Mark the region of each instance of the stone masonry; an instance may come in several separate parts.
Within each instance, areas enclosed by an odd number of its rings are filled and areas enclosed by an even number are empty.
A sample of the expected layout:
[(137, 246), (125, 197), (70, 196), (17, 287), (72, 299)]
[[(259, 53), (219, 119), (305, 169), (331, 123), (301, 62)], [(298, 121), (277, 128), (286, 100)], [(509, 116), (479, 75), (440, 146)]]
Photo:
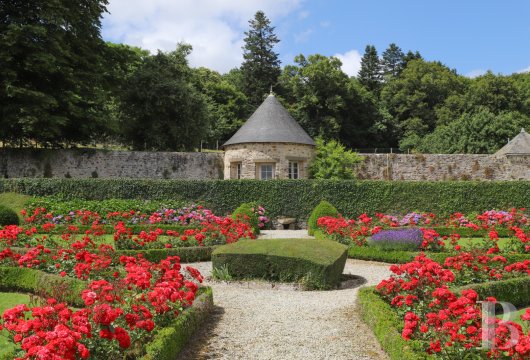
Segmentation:
[(241, 163), (241, 179), (253, 179), (257, 178), (257, 165), (260, 163), (275, 163), (275, 178), (284, 179), (288, 179), (288, 171), (289, 161), (294, 161), (299, 163), (299, 178), (303, 179), (308, 177), (308, 166), (310, 161), (314, 155), (314, 146), (301, 144), (267, 143), (242, 143), (244, 144), (229, 145), (225, 146), (225, 154), (224, 179), (235, 178), (234, 170), (235, 172), (234, 164)]
[(67, 178), (138, 178), (161, 179), (223, 179), (223, 152), (213, 153), (151, 152), (116, 151), (85, 149), (59, 150), (0, 150), (0, 175), (7, 178), (42, 177)]
[(355, 168), (359, 179), (383, 180), (411, 180), (416, 181), (427, 180), (431, 181), (452, 180), (530, 180), (530, 156), (511, 157), (482, 154), (478, 155), (467, 154), (360, 154), (366, 159)]

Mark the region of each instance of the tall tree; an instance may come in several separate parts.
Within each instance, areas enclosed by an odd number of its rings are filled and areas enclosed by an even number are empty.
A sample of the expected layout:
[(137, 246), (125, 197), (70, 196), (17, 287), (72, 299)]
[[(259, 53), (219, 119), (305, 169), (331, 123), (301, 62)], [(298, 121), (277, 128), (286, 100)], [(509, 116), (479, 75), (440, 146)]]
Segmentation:
[(361, 84), (362, 84), (369, 90), (377, 94), (379, 93), (382, 81), (381, 64), (375, 46), (371, 45), (366, 45), (365, 52), (361, 60), (361, 67), (358, 74), (358, 78)]
[(402, 50), (395, 43), (391, 43), (387, 49), (383, 52), (381, 61), (381, 65), (383, 77), (385, 81), (387, 81), (398, 76), (403, 69), (405, 56)]
[(0, 104), (1, 111), (0, 124), (0, 136), (3, 141), (12, 142), (25, 139), (33, 140), (45, 145), (59, 145), (64, 142), (87, 142), (105, 126), (105, 98), (104, 83), (102, 75), (105, 61), (104, 56), (105, 45), (100, 36), (101, 18), (106, 9), (107, 0), (97, 0), (74, 1), (66, 0), (36, 0), (32, 1), (12, 0), (1, 0), (0, 5)]
[(405, 68), (410, 61), (415, 60), (423, 60), (423, 58), (419, 52), (417, 51), (413, 52), (410, 50), (409, 50), (404, 57), (403, 62), (403, 68)]
[(274, 33), (274, 28), (263, 11), (258, 11), (253, 18), (249, 21), (250, 29), (245, 34), (243, 53), (244, 61), (241, 67), (245, 92), (252, 106), (260, 105), (270, 88), (275, 85), (281, 72), (278, 54), (274, 52), (274, 46), (280, 41)]
[(204, 68), (193, 69), (193, 80), (195, 88), (205, 96), (208, 108), (207, 114), (209, 119), (210, 128), (203, 140), (208, 140), (212, 145), (217, 141), (220, 145), (231, 137), (241, 126), (245, 122), (246, 117), (249, 112), (248, 100), (244, 94), (217, 72)]
[(146, 58), (143, 63), (130, 78), (127, 83), (127, 90), (121, 105), (121, 123), (124, 139), (134, 150), (191, 151), (197, 149), (203, 136), (207, 133), (208, 129), (206, 110), (206, 103), (203, 95), (194, 88), (192, 81), (192, 72), (188, 65), (186, 57), (191, 51), (191, 46), (180, 44), (175, 51), (167, 53), (159, 52), (155, 55)]
[(424, 135), (434, 130), (437, 124), (437, 109), (445, 105), (445, 101), (452, 95), (463, 95), (466, 88), (466, 83), (464, 78), (458, 75), (452, 70), (438, 62), (426, 62), (422, 60), (411, 60), (401, 75), (385, 85), (381, 93), (381, 103), (387, 108), (394, 118), (400, 129), (401, 148), (414, 148)]

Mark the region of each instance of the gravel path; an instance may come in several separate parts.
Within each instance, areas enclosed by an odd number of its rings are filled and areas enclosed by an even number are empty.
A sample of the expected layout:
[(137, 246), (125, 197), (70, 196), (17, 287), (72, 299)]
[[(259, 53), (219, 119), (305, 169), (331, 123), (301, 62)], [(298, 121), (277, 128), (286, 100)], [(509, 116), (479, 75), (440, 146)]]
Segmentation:
[[(332, 291), (294, 291), (288, 287), (277, 289), (262, 283), (230, 284), (212, 281), (207, 282), (214, 290), (215, 309), (209, 322), (205, 324), (196, 338), (179, 357), (179, 359), (332, 359), (388, 359), (369, 328), (362, 322), (356, 309), (358, 287)], [(374, 285), (390, 275), (387, 264), (348, 259), (344, 273), (358, 275), (366, 280), (365, 285)], [(211, 262), (190, 264), (198, 269), (206, 276), (211, 276)]]

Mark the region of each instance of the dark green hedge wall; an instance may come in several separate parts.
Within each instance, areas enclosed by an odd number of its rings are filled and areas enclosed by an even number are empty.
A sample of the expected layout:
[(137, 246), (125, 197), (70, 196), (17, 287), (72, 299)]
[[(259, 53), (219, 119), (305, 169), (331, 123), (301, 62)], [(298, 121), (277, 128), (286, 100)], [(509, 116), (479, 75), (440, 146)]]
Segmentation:
[(374, 214), (375, 212), (404, 213), (415, 210), (420, 211), (431, 211), (443, 216), (455, 211), (466, 212), (482, 211), (494, 208), (523, 207), (530, 205), (530, 181), (491, 182), (458, 181), (436, 182), (373, 181), (294, 180), (276, 180), (272, 181), (244, 180), (231, 181), (221, 180), (179, 180), (97, 179), (1, 179), (0, 184), (0, 191), (9, 191), (38, 196), (57, 195), (66, 198), (97, 199), (118, 198), (158, 199), (180, 199), (188, 201), (200, 201), (219, 214), (231, 212), (242, 203), (256, 201), (268, 210), (270, 216), (287, 215), (306, 219), (316, 205), (323, 199), (328, 200), (345, 216), (356, 216), (363, 212)]

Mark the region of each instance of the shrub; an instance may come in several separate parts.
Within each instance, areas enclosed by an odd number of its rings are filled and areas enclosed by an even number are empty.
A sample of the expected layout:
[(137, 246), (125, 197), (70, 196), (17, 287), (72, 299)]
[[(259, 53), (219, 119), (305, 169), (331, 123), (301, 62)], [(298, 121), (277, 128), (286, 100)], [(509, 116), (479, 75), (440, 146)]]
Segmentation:
[(372, 236), (369, 242), (370, 245), (387, 250), (419, 250), (423, 241), (423, 232), (418, 228), (407, 228), (405, 229), (401, 229), (383, 230)]
[(335, 180), (350, 179), (354, 179), (354, 165), (364, 159), (356, 153), (350, 150), (348, 150), (339, 142), (335, 140), (332, 140), (326, 143), (323, 139), (319, 138), (316, 142), (317, 145), (315, 158), (313, 160), (310, 165), (310, 172), (312, 177), (316, 179), (331, 179)]
[(19, 225), (20, 220), (16, 212), (10, 208), (6, 207), (7, 206), (0, 205), (0, 226), (13, 225)]
[(371, 328), (382, 347), (392, 360), (401, 360), (406, 359), (413, 360), (426, 358), (420, 353), (416, 353), (413, 349), (419, 345), (412, 341), (406, 342), (402, 337), (401, 331), (403, 327), (403, 321), (391, 307), (390, 305), (386, 302), (374, 291), (374, 287), (359, 289), (359, 305), (360, 313), (365, 323)]
[(309, 288), (324, 289), (329, 289), (337, 286), (340, 282), (347, 257), (347, 247), (336, 242), (307, 239), (269, 239), (265, 240), (245, 240), (217, 248), (212, 255), (213, 269), (222, 269), (235, 279), (250, 279), (254, 278), (285, 282), (301, 282)]
[(496, 208), (527, 207), (530, 181), (439, 181), (435, 182), (381, 181), (283, 180), (266, 181), (254, 180), (157, 180), (135, 179), (62, 179), (24, 178), (26, 179), (0, 179), (0, 191), (7, 191), (36, 196), (56, 195), (64, 199), (84, 199), (99, 200), (115, 198), (128, 199), (173, 199), (183, 201), (187, 203), (200, 201), (217, 215), (227, 214), (244, 202), (255, 201), (265, 207), (272, 218), (285, 214), (304, 220), (321, 199), (326, 199), (332, 203), (343, 216), (350, 218), (355, 217), (362, 213), (372, 214), (381, 213), (406, 214), (412, 209), (423, 212), (432, 212), (440, 216), (446, 216), (456, 211), (464, 213), (479, 212)]
[(317, 222), (319, 218), (326, 216), (337, 217), (339, 214), (338, 210), (330, 203), (326, 200), (322, 200), (314, 209), (310, 215), (308, 221), (308, 229), (309, 235), (314, 235), (315, 230), (318, 228)]
[(213, 250), (217, 247), (214, 246), (195, 246), (191, 247), (187, 247), (167, 249), (132, 250), (119, 250), (114, 253), (115, 257), (115, 260), (119, 260), (120, 256), (136, 256), (141, 254), (147, 260), (155, 263), (165, 259), (170, 256), (179, 256), (182, 263), (186, 263), (206, 261), (210, 261)]
[(254, 234), (257, 235), (260, 233), (259, 220), (259, 214), (257, 214), (256, 209), (258, 208), (258, 204), (254, 202), (246, 203), (241, 204), (238, 208), (236, 208), (232, 214), (232, 219), (237, 220), (243, 221), (247, 221), (251, 228)]

